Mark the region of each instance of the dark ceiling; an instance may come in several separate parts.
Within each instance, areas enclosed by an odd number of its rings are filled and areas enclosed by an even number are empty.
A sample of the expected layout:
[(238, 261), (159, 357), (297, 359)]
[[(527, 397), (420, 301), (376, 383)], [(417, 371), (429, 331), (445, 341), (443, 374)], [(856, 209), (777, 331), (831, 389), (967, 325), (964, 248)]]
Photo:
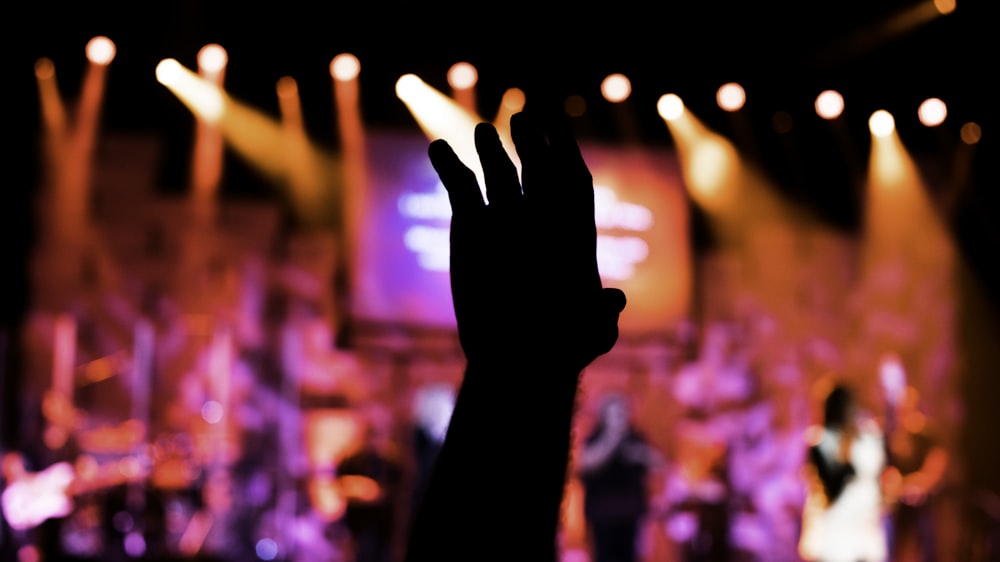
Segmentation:
[[(769, 2), (652, 2), (455, 4), (450, 8), (409, 3), (402, 7), (364, 1), (353, 5), (289, 1), (264, 4), (183, 0), (154, 9), (150, 3), (105, 4), (97, 11), (78, 3), (56, 8), (39, 3), (17, 8), (29, 12), (21, 20), (34, 29), (17, 80), (32, 80), (28, 65), (42, 55), (54, 59), (61, 88), (67, 96), (75, 95), (85, 65), (83, 46), (99, 33), (113, 38), (119, 50), (109, 76), (104, 118), (105, 130), (140, 130), (160, 134), (169, 145), (163, 184), (183, 183), (193, 120), (181, 103), (153, 79), (156, 62), (170, 56), (193, 68), (199, 47), (217, 41), (230, 52), (225, 86), (232, 95), (276, 116), (275, 81), (286, 75), (297, 79), (310, 133), (320, 142), (335, 142), (329, 59), (343, 51), (361, 58), (362, 112), (370, 126), (417, 129), (415, 122), (393, 92), (397, 77), (411, 71), (445, 91), (447, 70), (455, 62), (466, 60), (479, 68), (478, 100), (483, 117), (491, 117), (504, 90), (515, 85), (526, 91), (529, 100), (561, 99), (570, 94), (581, 94), (588, 102), (586, 137), (611, 143), (623, 141), (612, 106), (600, 98), (600, 79), (612, 72), (624, 72), (633, 82), (633, 96), (624, 104), (636, 122), (642, 143), (668, 147), (672, 141), (654, 106), (663, 93), (676, 92), (702, 121), (742, 144), (791, 195), (807, 202), (834, 223), (849, 227), (857, 222), (857, 201), (850, 196), (858, 174), (833, 138), (831, 124), (815, 116), (812, 106), (816, 93), (831, 87), (844, 93), (847, 109), (840, 121), (862, 162), (868, 150), (867, 120), (872, 111), (885, 108), (894, 113), (903, 143), (936, 168), (950, 167), (961, 124), (974, 120), (983, 126), (985, 145), (993, 123), (988, 87), (997, 69), (996, 26), (988, 5), (959, 0), (954, 13), (922, 18), (919, 13), (935, 13), (929, 3), (914, 0), (815, 2), (782, 0)], [(717, 86), (735, 80), (744, 85), (749, 99), (741, 115), (726, 114), (714, 104)], [(916, 107), (926, 97), (940, 97), (949, 104), (949, 117), (943, 126), (930, 130), (917, 122)], [(233, 161), (225, 189), (254, 191), (255, 177)], [(790, 135), (779, 135), (770, 124), (777, 111), (790, 113), (794, 125)], [(738, 136), (739, 119), (749, 126), (749, 135)]]

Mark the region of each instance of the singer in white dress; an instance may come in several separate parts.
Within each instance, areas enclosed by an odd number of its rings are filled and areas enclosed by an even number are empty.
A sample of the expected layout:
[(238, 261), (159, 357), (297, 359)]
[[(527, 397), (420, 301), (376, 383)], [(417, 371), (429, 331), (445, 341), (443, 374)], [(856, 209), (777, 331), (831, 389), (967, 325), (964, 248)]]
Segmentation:
[(805, 560), (820, 562), (884, 562), (888, 555), (884, 505), (881, 486), (881, 476), (886, 467), (886, 457), (883, 434), (874, 420), (860, 419), (848, 391), (843, 387), (837, 387), (828, 398), (825, 427), (810, 449), (807, 470), (808, 492), (803, 512), (803, 524), (799, 547), (800, 553)]

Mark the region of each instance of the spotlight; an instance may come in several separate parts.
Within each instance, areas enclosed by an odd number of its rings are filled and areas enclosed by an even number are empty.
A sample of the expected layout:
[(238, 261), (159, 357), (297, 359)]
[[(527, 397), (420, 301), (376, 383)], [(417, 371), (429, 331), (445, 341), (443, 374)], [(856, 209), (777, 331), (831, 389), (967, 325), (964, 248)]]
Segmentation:
[(844, 100), (841, 94), (833, 90), (827, 90), (820, 93), (815, 100), (815, 109), (818, 115), (824, 119), (831, 120), (838, 118), (842, 113), (844, 109)]
[(515, 112), (521, 111), (526, 103), (526, 97), (524, 92), (519, 88), (511, 88), (506, 90), (502, 98), (501, 103), (504, 107)]
[(746, 99), (745, 91), (742, 86), (734, 82), (730, 82), (720, 87), (717, 92), (717, 102), (720, 108), (729, 112), (736, 112), (744, 106)]
[(228, 55), (224, 48), (217, 44), (207, 44), (199, 51), (197, 59), (200, 69), (207, 73), (214, 74), (222, 71), (228, 61)]
[(116, 48), (113, 42), (109, 38), (102, 36), (98, 36), (91, 39), (86, 46), (86, 56), (91, 63), (104, 66), (109, 64), (115, 56), (116, 52)]
[(209, 81), (184, 67), (176, 59), (164, 59), (157, 66), (155, 71), (157, 80), (169, 89), (176, 95), (194, 112), (203, 119), (213, 123), (218, 121), (222, 116), (225, 104), (221, 90)]
[(894, 130), (894, 120), (891, 114), (885, 110), (878, 110), (872, 114), (869, 120), (869, 127), (872, 134), (878, 137), (884, 137), (890, 135)]
[(934, 127), (943, 123), (947, 115), (947, 108), (944, 102), (937, 98), (931, 98), (924, 101), (918, 108), (918, 117), (921, 123), (928, 127)]
[(157, 66), (155, 71), (157, 80), (162, 84), (168, 86), (176, 84), (183, 74), (183, 69), (179, 62), (175, 59), (163, 59)]
[(680, 117), (684, 112), (684, 105), (680, 97), (675, 94), (665, 94), (658, 99), (657, 106), (658, 114), (664, 119), (668, 121), (674, 120)]
[(451, 87), (456, 90), (462, 90), (471, 88), (476, 84), (478, 77), (477, 71), (474, 66), (467, 62), (460, 62), (453, 65), (449, 70), (447, 76), (448, 82)]
[(608, 76), (602, 81), (601, 88), (602, 95), (610, 102), (615, 103), (619, 103), (625, 101), (629, 96), (631, 92), (631, 85), (629, 80), (624, 74), (616, 73)]
[(352, 54), (346, 53), (342, 53), (333, 58), (330, 65), (330, 71), (331, 75), (334, 79), (342, 82), (346, 82), (354, 79), (360, 74), (360, 63), (357, 57)]
[(963, 125), (960, 131), (960, 138), (965, 144), (972, 145), (978, 143), (982, 135), (981, 127), (976, 122), (968, 122)]
[(956, 7), (956, 0), (933, 0), (933, 3), (938, 12), (942, 15), (946, 15), (951, 13), (955, 11)]
[(296, 80), (289, 76), (284, 76), (277, 81), (276, 86), (277, 95), (281, 98), (287, 99), (292, 98), (298, 95), (298, 89)]
[(414, 74), (405, 74), (398, 79), (395, 86), (396, 96), (403, 100), (409, 99), (418, 92), (420, 91), (423, 82), (419, 77)]
[(54, 77), (55, 71), (54, 64), (51, 59), (43, 57), (37, 60), (34, 68), (35, 70), (36, 78), (40, 80), (46, 80)]

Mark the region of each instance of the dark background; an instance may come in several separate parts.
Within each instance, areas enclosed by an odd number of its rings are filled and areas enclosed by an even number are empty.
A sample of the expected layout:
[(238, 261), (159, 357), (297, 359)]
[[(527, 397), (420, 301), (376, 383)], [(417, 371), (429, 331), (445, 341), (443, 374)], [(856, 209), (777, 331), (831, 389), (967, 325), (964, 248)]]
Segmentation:
[[(600, 98), (600, 82), (608, 73), (623, 72), (633, 81), (633, 95), (625, 105), (633, 113), (641, 142), (668, 147), (672, 141), (654, 106), (663, 93), (676, 92), (701, 120), (740, 143), (736, 118), (748, 121), (754, 150), (762, 167), (789, 196), (809, 206), (830, 223), (849, 231), (857, 228), (860, 209), (858, 174), (838, 145), (830, 124), (817, 117), (812, 107), (816, 94), (827, 87), (841, 91), (846, 99), (846, 112), (840, 120), (863, 164), (869, 148), (868, 116), (877, 108), (892, 111), (902, 140), (932, 174), (948, 177), (963, 122), (980, 123), (984, 138), (975, 148), (973, 171), (951, 223), (975, 277), (994, 299), (999, 280), (995, 255), (1000, 244), (996, 164), (995, 82), (1000, 27), (988, 2), (959, 1), (955, 13), (893, 31), (890, 23), (919, 3), (913, 0), (732, 2), (470, 3), (452, 5), (309, 2), (217, 2), (182, 0), (176, 2), (16, 3), (4, 7), (4, 98), (8, 103), (4, 166), (10, 171), (0, 203), (5, 240), (0, 260), (6, 273), (0, 323), (8, 345), (28, 303), (29, 289), (24, 271), (34, 232), (31, 203), (38, 177), (37, 140), (39, 119), (33, 65), (40, 56), (52, 58), (64, 97), (74, 100), (86, 65), (84, 46), (94, 35), (108, 35), (119, 50), (110, 68), (102, 125), (106, 131), (148, 131), (163, 137), (168, 154), (159, 173), (163, 189), (184, 190), (194, 121), (187, 109), (153, 77), (158, 61), (172, 56), (191, 69), (202, 45), (217, 41), (230, 53), (225, 86), (233, 96), (277, 116), (276, 81), (287, 74), (298, 81), (309, 133), (322, 143), (335, 144), (332, 86), (327, 66), (334, 55), (349, 51), (361, 59), (362, 113), (369, 126), (416, 129), (416, 123), (394, 93), (394, 83), (402, 73), (413, 72), (446, 92), (446, 72), (455, 61), (471, 61), (479, 70), (478, 100), (483, 117), (491, 118), (505, 88), (523, 88), (530, 103), (579, 93), (588, 101), (591, 140), (623, 142), (611, 106)], [(997, 371), (987, 371), (969, 389), (971, 419), (984, 429), (996, 426)], [(229, 157), (222, 193), (266, 196), (272, 191), (238, 159)], [(746, 108), (736, 117), (716, 107), (715, 89), (729, 81), (739, 81), (749, 94)], [(938, 96), (948, 104), (949, 118), (940, 128), (926, 129), (915, 118), (920, 101)], [(770, 124), (776, 111), (788, 111), (795, 123), (789, 137), (778, 134)], [(10, 371), (16, 369), (16, 346), (10, 346), (1, 363)], [(5, 405), (11, 404), (12, 377), (4, 376)], [(986, 463), (980, 476), (997, 482)]]
[[(997, 62), (996, 21), (986, 3), (959, 1), (957, 11), (921, 24), (898, 24), (921, 3), (913, 0), (814, 2), (706, 2), (517, 4), (391, 5), (379, 3), (287, 2), (245, 3), (185, 0), (168, 3), (39, 3), (13, 8), (25, 15), (8, 19), (21, 55), (9, 80), (33, 93), (32, 63), (43, 55), (54, 60), (63, 95), (74, 97), (85, 68), (84, 46), (92, 36), (103, 34), (115, 41), (118, 49), (108, 80), (103, 124), (106, 130), (151, 130), (167, 139), (168, 157), (161, 172), (163, 187), (184, 189), (193, 121), (187, 109), (153, 78), (155, 65), (168, 56), (193, 69), (201, 45), (220, 42), (230, 54), (225, 86), (232, 95), (277, 116), (276, 80), (287, 75), (298, 80), (309, 133), (320, 142), (335, 143), (329, 60), (343, 51), (361, 58), (362, 111), (369, 126), (416, 128), (415, 122), (393, 91), (397, 77), (411, 71), (447, 92), (446, 72), (455, 61), (469, 61), (479, 69), (478, 99), (482, 116), (491, 118), (505, 89), (515, 86), (527, 91), (529, 102), (581, 94), (588, 102), (589, 135), (612, 143), (623, 140), (610, 104), (600, 97), (600, 81), (611, 72), (624, 72), (633, 82), (633, 95), (626, 103), (644, 143), (668, 146), (672, 141), (654, 106), (662, 93), (677, 92), (700, 119), (740, 143), (735, 118), (716, 107), (715, 91), (723, 82), (738, 81), (747, 89), (748, 103), (738, 118), (749, 122), (755, 147), (747, 147), (789, 195), (807, 202), (831, 222), (849, 228), (857, 224), (857, 205), (850, 188), (856, 181), (828, 123), (816, 116), (812, 105), (817, 93), (831, 87), (847, 98), (842, 123), (863, 163), (868, 149), (867, 119), (876, 108), (893, 112), (904, 144), (939, 168), (948, 168), (961, 124), (974, 120), (985, 128), (984, 146), (992, 135), (991, 89)], [(263, 193), (269, 190), (239, 161), (227, 163), (226, 192)], [(939, 96), (949, 105), (949, 119), (938, 129), (926, 129), (915, 117), (920, 101)], [(776, 111), (787, 111), (793, 119), (794, 158), (771, 123)], [(36, 100), (26, 100), (28, 125), (37, 128)]]

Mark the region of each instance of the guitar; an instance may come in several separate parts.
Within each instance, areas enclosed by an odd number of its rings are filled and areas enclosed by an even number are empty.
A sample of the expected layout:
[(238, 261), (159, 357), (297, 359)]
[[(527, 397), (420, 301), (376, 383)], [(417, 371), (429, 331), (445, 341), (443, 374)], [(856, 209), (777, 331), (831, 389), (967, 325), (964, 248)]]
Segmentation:
[(118, 461), (100, 465), (90, 456), (82, 456), (75, 465), (65, 461), (56, 463), (38, 472), (30, 472), (24, 469), (23, 461), (17, 453), (10, 453), (4, 461), (7, 484), (0, 496), (0, 510), (11, 528), (18, 531), (27, 530), (38, 526), (48, 519), (65, 517), (73, 511), (74, 505), (73, 498), (78, 495), (123, 483), (135, 481), (146, 477), (148, 472), (135, 457), (126, 457)]

